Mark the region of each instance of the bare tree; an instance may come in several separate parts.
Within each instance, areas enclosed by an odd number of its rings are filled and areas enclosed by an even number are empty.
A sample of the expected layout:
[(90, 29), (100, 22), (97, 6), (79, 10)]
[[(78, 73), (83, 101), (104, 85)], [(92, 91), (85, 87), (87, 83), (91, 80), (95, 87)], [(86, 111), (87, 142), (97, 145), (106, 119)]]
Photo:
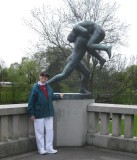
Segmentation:
[(126, 41), (128, 25), (120, 21), (118, 17), (116, 17), (116, 13), (118, 9), (118, 6), (116, 2), (111, 2), (104, 0), (64, 0), (64, 6), (60, 9), (53, 9), (43, 5), (44, 6), (40, 9), (41, 8), (36, 8), (31, 12), (33, 18), (31, 22), (30, 20), (30, 25), (39, 35), (41, 41), (42, 46), (47, 47), (47, 45), (50, 45), (58, 47), (61, 49), (67, 45), (66, 37), (70, 28), (74, 24), (79, 21), (86, 20), (91, 20), (101, 25), (102, 25), (106, 32), (106, 36), (103, 42), (103, 43), (107, 44), (108, 43), (114, 46), (125, 45)]
[(74, 24), (79, 21), (86, 20), (91, 20), (99, 24), (104, 28), (106, 32), (106, 36), (103, 42), (104, 43), (106, 44), (107, 43), (117, 46), (122, 45), (126, 45), (127, 32), (126, 32), (129, 26), (123, 22), (122, 23), (116, 15), (117, 12), (119, 7), (117, 3), (114, 1), (113, 3), (109, 1), (105, 0), (65, 0), (66, 2), (67, 13), (66, 11), (63, 13), (64, 21), (67, 21), (69, 26), (70, 23), (71, 25)]
[(47, 7), (43, 5), (42, 8), (35, 8), (35, 9), (31, 11), (31, 14), (33, 19), (30, 21), (29, 22), (30, 27), (34, 30), (36, 31), (36, 32), (39, 36), (40, 40), (37, 46), (39, 49), (39, 51), (45, 51), (46, 48), (50, 46), (58, 47), (62, 52), (64, 52), (63, 48), (65, 48), (68, 44), (66, 40), (66, 23), (64, 23), (62, 17), (61, 13), (57, 10), (53, 10), (50, 8), (47, 9)]

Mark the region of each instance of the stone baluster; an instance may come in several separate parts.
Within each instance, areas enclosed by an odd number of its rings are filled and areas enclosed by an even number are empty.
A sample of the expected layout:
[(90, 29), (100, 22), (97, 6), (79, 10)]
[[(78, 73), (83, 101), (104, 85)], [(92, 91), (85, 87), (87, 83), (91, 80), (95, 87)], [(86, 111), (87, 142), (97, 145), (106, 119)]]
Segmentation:
[(14, 115), (13, 118), (13, 134), (12, 139), (18, 139), (19, 137), (19, 115)]
[(0, 118), (0, 142), (1, 140), (1, 116)]
[(109, 133), (109, 116), (110, 118), (109, 113), (101, 113), (100, 116), (100, 134), (103, 135), (108, 135)]
[(94, 134), (98, 132), (99, 132), (99, 113), (95, 112), (89, 112), (88, 115), (88, 132)]
[(8, 127), (9, 137), (7, 138), (12, 139), (13, 135), (13, 116), (11, 115), (9, 116), (8, 117)]
[(8, 116), (1, 116), (1, 118), (0, 123), (1, 121), (0, 128), (0, 140), (3, 141), (1, 142), (8, 141), (9, 136), (8, 127)]
[(29, 134), (30, 136), (34, 136), (35, 135), (34, 130), (34, 122), (33, 121), (29, 119)]
[(22, 138), (26, 137), (24, 138), (29, 137), (29, 118), (27, 114), (22, 114), (21, 116), (20, 114), (19, 121), (19, 130), (20, 134), (19, 132), (20, 137), (24, 137)]
[(13, 116), (9, 116), (8, 122), (9, 126), (8, 124), (9, 135), (9, 139), (18, 139), (19, 137), (19, 115), (11, 115)]
[(126, 114), (125, 116), (125, 120), (124, 133), (124, 137), (127, 138), (132, 138), (133, 136), (133, 131), (134, 119), (134, 115), (130, 115)]
[(121, 114), (114, 114), (113, 112), (112, 117), (112, 135), (117, 137), (121, 135)]

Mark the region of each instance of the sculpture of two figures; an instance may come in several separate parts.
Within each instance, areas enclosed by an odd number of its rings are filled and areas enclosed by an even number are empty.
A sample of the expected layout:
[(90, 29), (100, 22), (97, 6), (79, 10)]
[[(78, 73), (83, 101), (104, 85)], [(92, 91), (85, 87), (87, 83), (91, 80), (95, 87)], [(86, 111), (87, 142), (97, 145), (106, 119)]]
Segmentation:
[(68, 36), (67, 39), (70, 43), (74, 43), (74, 48), (71, 55), (68, 57), (66, 66), (65, 66), (63, 72), (57, 75), (56, 75), (47, 82), (47, 83), (51, 83), (60, 81), (69, 77), (69, 76), (73, 71), (75, 69), (81, 72), (82, 74), (80, 89), (80, 93), (91, 93), (87, 91), (87, 86), (90, 73), (89, 69), (83, 64), (81, 60), (82, 60), (86, 52), (87, 52), (92, 56), (93, 56), (99, 60), (100, 64), (100, 67), (101, 69), (106, 61), (103, 57), (101, 57), (98, 51), (106, 51), (106, 54), (107, 52), (109, 59), (111, 56), (111, 46), (107, 46), (99, 44), (105, 37), (105, 32), (103, 28), (101, 26), (94, 22), (90, 21), (82, 21), (75, 24), (72, 30)]

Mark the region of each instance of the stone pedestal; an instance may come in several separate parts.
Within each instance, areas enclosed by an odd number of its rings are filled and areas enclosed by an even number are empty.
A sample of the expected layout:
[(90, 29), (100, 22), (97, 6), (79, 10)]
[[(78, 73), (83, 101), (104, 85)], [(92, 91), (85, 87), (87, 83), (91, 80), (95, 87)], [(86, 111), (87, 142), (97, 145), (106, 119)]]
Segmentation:
[(87, 105), (94, 102), (93, 96), (88, 94), (72, 93), (68, 93), (64, 95), (64, 100), (54, 102), (55, 111), (54, 122), (54, 142), (55, 146), (82, 146), (86, 144), (86, 139), (88, 123), (87, 109)]

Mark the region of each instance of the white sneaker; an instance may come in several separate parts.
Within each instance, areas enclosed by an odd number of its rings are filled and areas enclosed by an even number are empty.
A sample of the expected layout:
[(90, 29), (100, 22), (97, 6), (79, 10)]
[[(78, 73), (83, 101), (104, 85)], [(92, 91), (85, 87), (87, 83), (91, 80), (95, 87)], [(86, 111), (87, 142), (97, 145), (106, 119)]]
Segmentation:
[(47, 152), (44, 150), (38, 150), (38, 153), (42, 155), (46, 154)]
[(52, 153), (53, 154), (57, 153), (57, 150), (51, 149), (47, 149), (46, 152), (48, 153)]

